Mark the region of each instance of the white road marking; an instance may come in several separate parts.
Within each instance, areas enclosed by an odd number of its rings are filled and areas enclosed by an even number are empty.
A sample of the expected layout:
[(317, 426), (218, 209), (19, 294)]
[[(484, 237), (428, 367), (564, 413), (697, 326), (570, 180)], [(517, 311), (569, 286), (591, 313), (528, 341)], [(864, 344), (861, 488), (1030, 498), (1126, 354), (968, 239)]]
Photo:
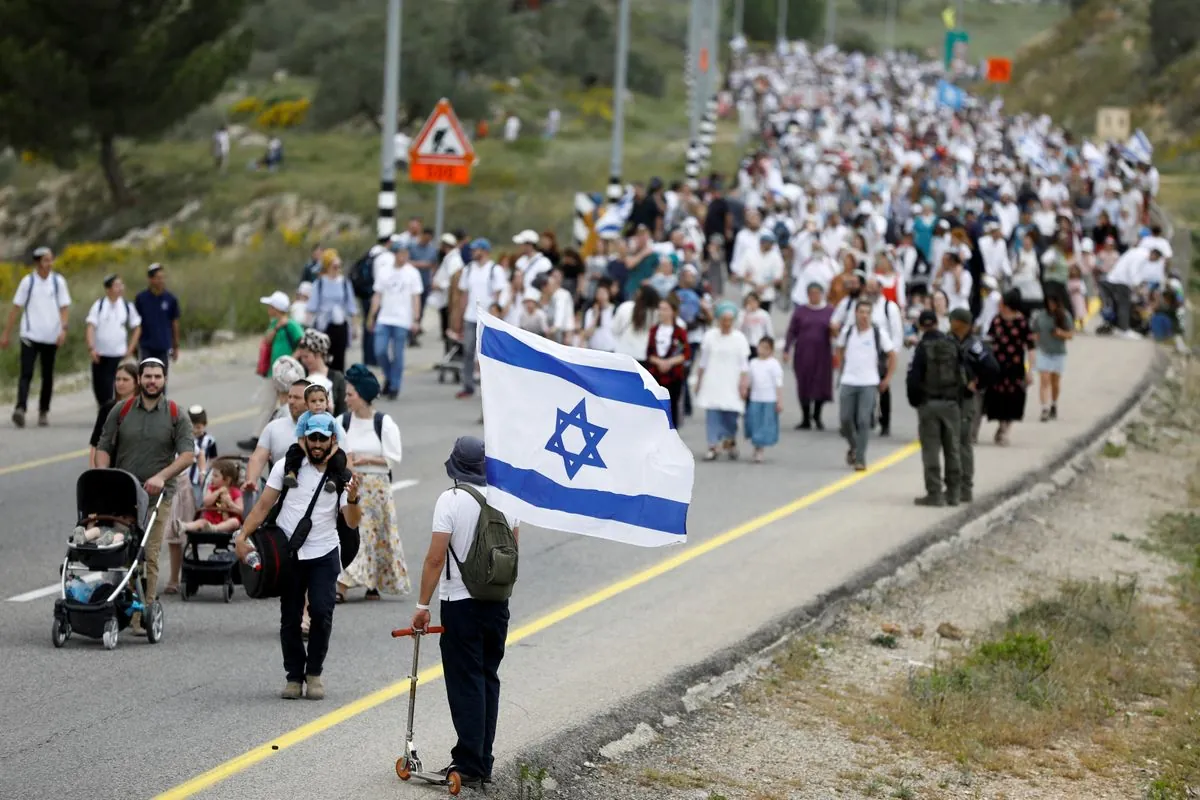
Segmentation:
[[(59, 593), (60, 584), (55, 584), (8, 598), (7, 602), (27, 602)], [(392, 492), (397, 492), (418, 485), (420, 481), (412, 478), (391, 483)], [(81, 579), (91, 584), (99, 582), (103, 573), (87, 573), (82, 575)]]
[[(52, 595), (58, 594), (61, 587), (60, 582), (55, 584), (8, 598), (8, 602), (26, 602)], [(83, 573), (80, 577), (83, 581), (90, 584), (94, 584), (99, 582), (103, 576), (102, 572)]]

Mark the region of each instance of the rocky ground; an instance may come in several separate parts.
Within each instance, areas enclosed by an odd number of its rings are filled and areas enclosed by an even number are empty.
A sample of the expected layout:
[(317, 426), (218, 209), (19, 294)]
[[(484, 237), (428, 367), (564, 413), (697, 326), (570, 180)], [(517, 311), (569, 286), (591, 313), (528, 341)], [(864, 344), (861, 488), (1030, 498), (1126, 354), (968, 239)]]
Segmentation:
[[(669, 718), (641, 732), (649, 744), (614, 758), (599, 757), (556, 791), (577, 800), (831, 798), (1150, 798), (1200, 798), (1195, 753), (1175, 763), (1159, 755), (1184, 728), (1199, 726), (1195, 651), (1183, 618), (1174, 578), (1183, 567), (1161, 547), (1164, 514), (1194, 507), (1200, 495), (1198, 474), (1200, 370), (1190, 367), (1157, 389), (1134, 420), (1089, 460), (1071, 485), (995, 524), (984, 537), (949, 548), (949, 554), (902, 587), (868, 591), (826, 627), (783, 644), (735, 693), (684, 719)], [(1013, 668), (1029, 651), (1048, 661), (1008, 698)], [(1110, 627), (1101, 644), (1078, 632), (1079, 619)], [(527, 797), (543, 796), (532, 769)], [(1031, 623), (1046, 636), (1020, 635)], [(1178, 525), (1195, 517), (1168, 517)]]

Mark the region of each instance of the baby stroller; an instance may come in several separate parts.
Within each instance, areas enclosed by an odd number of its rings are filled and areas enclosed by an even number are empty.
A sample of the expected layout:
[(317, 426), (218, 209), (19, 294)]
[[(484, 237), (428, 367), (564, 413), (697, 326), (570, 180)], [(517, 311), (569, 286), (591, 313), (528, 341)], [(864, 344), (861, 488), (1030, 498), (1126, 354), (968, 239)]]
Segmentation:
[[(237, 532), (201, 531), (187, 532), (181, 565), (181, 577), (179, 589), (180, 600), (187, 601), (196, 596), (201, 586), (221, 586), (224, 603), (232, 602), (235, 586), (241, 584), (241, 575), (231, 541)], [(239, 462), (238, 486), (242, 484), (248, 458), (243, 455), (215, 459), (214, 464), (218, 461)], [(211, 465), (201, 481), (202, 496), (209, 492), (209, 482), (213, 473)], [(253, 497), (248, 494), (243, 494), (242, 520), (253, 506)], [(205, 512), (213, 509), (202, 507), (196, 511), (196, 520)], [(212, 547), (208, 555), (202, 555), (200, 547)]]
[[(114, 469), (89, 469), (76, 480), (78, 524), (96, 522), (128, 527), (123, 542), (106, 546), (71, 541), (61, 568), (60, 598), (55, 602), (52, 641), (56, 648), (62, 647), (74, 631), (91, 638), (101, 638), (106, 650), (117, 647), (119, 632), (129, 626), (134, 613), (141, 612), (149, 643), (157, 643), (163, 636), (164, 614), (159, 600), (145, 605), (142, 569), (146, 541), (158, 515), (162, 499), (161, 493), (148, 515), (149, 499), (140, 482), (130, 472)], [(103, 573), (100, 582), (92, 589), (80, 574)]]
[(452, 383), (460, 382), (463, 359), (463, 347), (461, 342), (451, 338), (446, 338), (444, 345), (444, 354), (440, 361), (435, 364), (434, 368), (437, 372), (439, 384), (446, 382), (448, 375)]

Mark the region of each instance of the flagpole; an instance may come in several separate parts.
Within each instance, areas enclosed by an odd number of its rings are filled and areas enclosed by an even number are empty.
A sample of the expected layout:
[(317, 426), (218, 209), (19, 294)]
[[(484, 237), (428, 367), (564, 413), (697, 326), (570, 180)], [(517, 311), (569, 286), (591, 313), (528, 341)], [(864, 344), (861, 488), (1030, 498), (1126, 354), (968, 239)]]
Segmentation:
[(621, 0), (619, 11), (617, 47), (613, 93), (613, 123), (610, 168), (610, 187), (620, 187), (623, 162), (623, 141), (625, 116), (627, 67), (629, 43), (630, 11), (630, 0)]

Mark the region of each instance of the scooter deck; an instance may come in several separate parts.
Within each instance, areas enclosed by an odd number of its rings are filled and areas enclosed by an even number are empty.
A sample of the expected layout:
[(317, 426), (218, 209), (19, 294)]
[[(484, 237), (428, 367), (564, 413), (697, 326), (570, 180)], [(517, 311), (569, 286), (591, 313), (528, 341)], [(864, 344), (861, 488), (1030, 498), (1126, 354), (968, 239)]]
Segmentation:
[(411, 778), (420, 780), (433, 785), (444, 786), (449, 785), (449, 780), (444, 776), (438, 773), (420, 772), (412, 772)]

